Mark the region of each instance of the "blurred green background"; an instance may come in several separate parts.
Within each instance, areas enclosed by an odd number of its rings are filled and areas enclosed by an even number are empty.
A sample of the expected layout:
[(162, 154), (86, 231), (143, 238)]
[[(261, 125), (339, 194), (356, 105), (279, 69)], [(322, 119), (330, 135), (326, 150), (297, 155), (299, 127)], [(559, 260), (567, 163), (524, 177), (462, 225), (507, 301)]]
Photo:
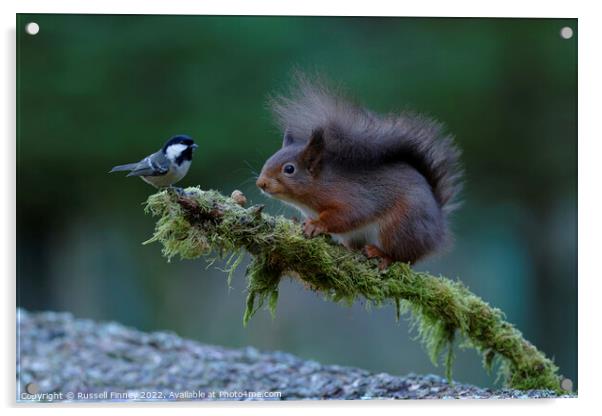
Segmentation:
[[(232, 347), (249, 346), (287, 351), (308, 359), (396, 374), (444, 372), (430, 363), (421, 345), (410, 337), (406, 320), (396, 324), (392, 306), (366, 312), (361, 303), (350, 308), (329, 303), (292, 280), (282, 286), (276, 319), (260, 312), (245, 329), (241, 322), (246, 292), (242, 266), (229, 290), (223, 273), (202, 260), (165, 262), (158, 245), (141, 246), (153, 232), (154, 220), (144, 214), (142, 204), (153, 189), (140, 180), (106, 172), (114, 165), (135, 161), (158, 149), (169, 136), (180, 133), (191, 134), (200, 145), (190, 172), (180, 185), (199, 185), (227, 193), (240, 188), (253, 203), (268, 203), (267, 212), (293, 215), (288, 209), (261, 196), (254, 187), (254, 174), (281, 143), (266, 107), (266, 95), (286, 89), (293, 68), (323, 74), (344, 85), (360, 101), (379, 112), (411, 108), (439, 118), (456, 135), (466, 170), (465, 204), (454, 218), (455, 248), (449, 252), (421, 264), (417, 267), (464, 281), (475, 293), (504, 311), (528, 339), (556, 360), (563, 374), (577, 382), (577, 42), (560, 36), (562, 26), (578, 27), (575, 19), (486, 19), (68, 15), (21, 15), (17, 18), (18, 60), (17, 229), (18, 305), (31, 310), (67, 310), (80, 317), (117, 321), (144, 330), (171, 330), (198, 341)], [(482, 385), (493, 385), (475, 352), (468, 350), (458, 352), (454, 378)], [(24, 26), (32, 20), (41, 25), (37, 36), (25, 34)]]

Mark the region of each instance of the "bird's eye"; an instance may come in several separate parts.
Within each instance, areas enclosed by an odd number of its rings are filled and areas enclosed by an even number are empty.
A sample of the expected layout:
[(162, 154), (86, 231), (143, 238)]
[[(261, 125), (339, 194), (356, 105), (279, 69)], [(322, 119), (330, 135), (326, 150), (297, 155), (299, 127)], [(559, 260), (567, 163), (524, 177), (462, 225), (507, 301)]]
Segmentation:
[(282, 170), (284, 174), (289, 176), (293, 175), (295, 171), (295, 167), (293, 164), (289, 163), (288, 163), (283, 166)]

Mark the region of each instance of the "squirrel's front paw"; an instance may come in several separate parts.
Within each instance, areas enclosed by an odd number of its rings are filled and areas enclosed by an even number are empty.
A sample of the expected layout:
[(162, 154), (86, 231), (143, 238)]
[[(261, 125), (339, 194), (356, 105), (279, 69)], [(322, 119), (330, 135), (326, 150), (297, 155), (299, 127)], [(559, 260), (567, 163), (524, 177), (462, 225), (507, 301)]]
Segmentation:
[(326, 232), (326, 230), (324, 226), (318, 222), (313, 220), (306, 220), (303, 224), (303, 231), (305, 235), (305, 236), (310, 238), (324, 233)]

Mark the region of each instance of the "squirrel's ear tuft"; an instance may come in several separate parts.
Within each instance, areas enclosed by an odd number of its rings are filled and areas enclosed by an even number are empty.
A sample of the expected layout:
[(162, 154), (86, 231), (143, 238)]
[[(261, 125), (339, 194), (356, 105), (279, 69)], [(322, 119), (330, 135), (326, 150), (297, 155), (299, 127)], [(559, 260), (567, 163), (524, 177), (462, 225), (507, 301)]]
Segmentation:
[(287, 129), (284, 133), (284, 135), (282, 147), (286, 147), (290, 145), (294, 144), (295, 141), (290, 131)]
[(313, 131), (311, 137), (302, 154), (301, 159), (304, 165), (313, 176), (317, 176), (320, 170), (324, 145), (324, 133), (323, 129), (319, 128)]

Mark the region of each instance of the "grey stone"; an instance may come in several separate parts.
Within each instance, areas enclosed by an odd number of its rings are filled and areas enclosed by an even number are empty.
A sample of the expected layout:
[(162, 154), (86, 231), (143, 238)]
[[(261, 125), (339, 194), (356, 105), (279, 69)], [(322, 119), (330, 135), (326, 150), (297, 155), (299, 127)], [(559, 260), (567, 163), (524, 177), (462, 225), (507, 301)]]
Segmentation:
[[(237, 350), (207, 345), (181, 338), (169, 332), (146, 333), (115, 323), (99, 323), (88, 320), (76, 319), (69, 313), (43, 312), (33, 313), (18, 309), (18, 323), (17, 374), (17, 400), (22, 402), (37, 401), (108, 401), (225, 400), (388, 399), (426, 399), (543, 398), (558, 397), (554, 392), (542, 390), (520, 391), (507, 389), (493, 390), (457, 383), (450, 384), (439, 376), (409, 374), (402, 377), (382, 373), (376, 374), (364, 370), (303, 360), (288, 353), (259, 351), (251, 346)], [(28, 397), (25, 385), (35, 383), (33, 387), (37, 394), (57, 393), (53, 396)], [(276, 392), (281, 396), (258, 397), (257, 393)]]

